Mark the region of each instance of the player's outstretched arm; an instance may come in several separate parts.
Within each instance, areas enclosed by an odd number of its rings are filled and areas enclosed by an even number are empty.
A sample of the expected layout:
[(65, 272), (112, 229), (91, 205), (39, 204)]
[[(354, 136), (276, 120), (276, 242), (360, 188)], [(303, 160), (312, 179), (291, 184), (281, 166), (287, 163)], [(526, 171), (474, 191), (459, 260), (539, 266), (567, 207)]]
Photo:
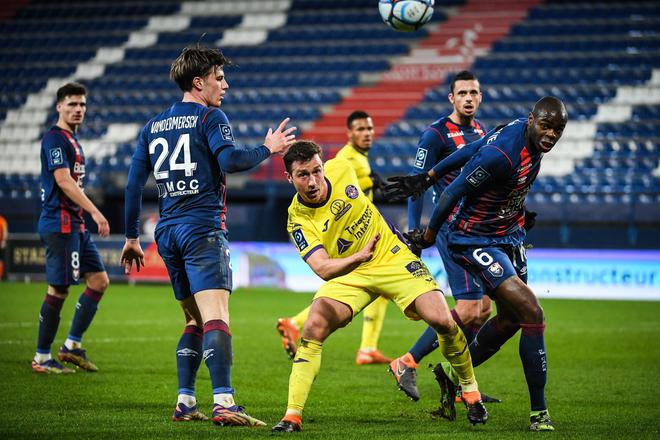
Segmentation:
[(349, 273), (355, 269), (361, 264), (370, 260), (373, 256), (377, 243), (380, 239), (380, 234), (377, 234), (360, 250), (354, 254), (343, 258), (330, 258), (326, 251), (321, 247), (315, 251), (307, 258), (306, 262), (315, 273), (321, 278), (326, 281)]
[(426, 191), (435, 181), (432, 176), (425, 172), (408, 176), (396, 176), (388, 178), (390, 184), (385, 187), (385, 199), (392, 201), (400, 201), (410, 197), (414, 200), (421, 198)]
[(218, 163), (223, 170), (229, 173), (244, 171), (251, 169), (264, 161), (274, 154), (285, 154), (289, 147), (295, 140), (295, 135), (291, 133), (297, 129), (294, 127), (284, 129), (290, 118), (286, 118), (280, 124), (276, 130), (269, 129), (263, 145), (257, 148), (239, 148), (234, 145), (226, 146), (216, 153)]
[(468, 144), (457, 150), (433, 166), (429, 172), (434, 178), (436, 180), (450, 172), (459, 169), (469, 161), (479, 150), (485, 143), (484, 138), (483, 138)]
[(144, 267), (144, 253), (141, 248), (138, 238), (127, 238), (120, 257), (120, 263), (127, 275), (131, 273), (133, 264), (135, 264), (135, 267), (138, 273), (141, 267)]
[(272, 154), (284, 155), (295, 141), (295, 134), (292, 134), (297, 130), (296, 126), (285, 129), (286, 126), (290, 120), (290, 118), (285, 118), (274, 131), (270, 127), (264, 141), (264, 144)]
[(85, 194), (74, 179), (72, 178), (68, 168), (58, 168), (53, 172), (55, 180), (58, 186), (65, 194), (71, 200), (91, 215), (98, 227), (98, 232), (101, 237), (109, 236), (110, 230), (108, 221)]

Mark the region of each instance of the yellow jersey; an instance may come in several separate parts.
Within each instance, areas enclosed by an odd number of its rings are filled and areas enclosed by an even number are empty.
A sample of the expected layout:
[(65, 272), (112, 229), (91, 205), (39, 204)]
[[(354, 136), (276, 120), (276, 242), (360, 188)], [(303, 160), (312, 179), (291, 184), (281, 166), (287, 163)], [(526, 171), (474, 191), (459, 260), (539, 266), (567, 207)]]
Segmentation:
[(352, 255), (364, 247), (379, 232), (381, 237), (377, 245), (372, 259), (358, 267), (358, 270), (388, 259), (407, 247), (399, 238), (397, 230), (388, 224), (371, 201), (359, 188), (358, 179), (353, 168), (347, 160), (336, 158), (325, 162), (324, 172), (328, 190), (325, 202), (314, 204), (307, 203), (297, 193), (288, 209), (288, 222), (287, 229), (301, 257), (305, 260), (314, 252), (320, 248), (324, 248), (330, 258), (342, 258)]
[(370, 176), (371, 174), (371, 170), (368, 158), (368, 153), (361, 151), (349, 142), (337, 152), (336, 158), (344, 159), (349, 161), (357, 176), (360, 189), (366, 194), (369, 200), (373, 200), (373, 182)]

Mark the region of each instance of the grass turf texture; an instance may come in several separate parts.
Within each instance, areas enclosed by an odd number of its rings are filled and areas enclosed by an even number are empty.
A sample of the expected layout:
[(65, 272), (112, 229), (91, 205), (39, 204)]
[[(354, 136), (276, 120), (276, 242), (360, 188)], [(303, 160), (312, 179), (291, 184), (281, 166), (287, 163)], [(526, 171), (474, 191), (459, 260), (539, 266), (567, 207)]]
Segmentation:
[[(46, 285), (4, 283), (0, 285), (0, 360), (2, 367), (0, 383), (5, 406), (0, 416), (0, 438), (197, 438), (250, 438), (271, 437), (270, 427), (280, 419), (285, 409), (290, 366), (274, 329), (276, 318), (290, 315), (307, 305), (312, 295), (268, 289), (243, 289), (235, 292), (231, 300), (234, 359), (233, 379), (238, 404), (245, 405), (248, 413), (267, 422), (268, 427), (256, 429), (215, 427), (211, 422), (174, 423), (169, 420), (176, 401), (175, 349), (182, 327), (182, 315), (168, 286), (111, 286), (83, 343), (90, 357), (101, 368), (99, 373), (78, 372), (70, 376), (34, 374), (29, 367), (36, 341), (38, 313)], [(413, 403), (397, 390), (385, 366), (356, 366), (353, 361), (360, 337), (361, 320), (337, 332), (325, 344), (321, 372), (313, 387), (304, 417), (303, 434), (293, 434), (311, 439), (330, 438), (437, 438), (438, 434), (458, 438), (511, 439), (540, 435), (561, 438), (658, 438), (660, 427), (658, 379), (660, 371), (660, 303), (557, 300), (543, 300), (547, 321), (547, 347), (550, 370), (547, 396), (556, 433), (528, 433), (528, 396), (518, 355), (517, 335), (500, 353), (476, 371), (482, 390), (503, 399), (504, 403), (488, 405), (491, 417), (487, 425), (469, 426), (463, 408), (458, 408), (458, 421), (433, 420), (428, 413), (437, 407), (438, 388), (429, 369), (420, 366), (418, 377), (421, 400)], [(391, 304), (381, 338), (381, 349), (388, 355), (402, 354), (423, 330), (423, 324), (407, 321)], [(64, 306), (59, 332), (53, 347), (53, 355), (67, 335), (76, 299), (82, 289), (77, 286)], [(212, 402), (208, 372), (202, 364), (196, 386), (200, 409), (209, 415)], [(437, 351), (427, 358), (429, 362), (439, 362), (441, 354)]]

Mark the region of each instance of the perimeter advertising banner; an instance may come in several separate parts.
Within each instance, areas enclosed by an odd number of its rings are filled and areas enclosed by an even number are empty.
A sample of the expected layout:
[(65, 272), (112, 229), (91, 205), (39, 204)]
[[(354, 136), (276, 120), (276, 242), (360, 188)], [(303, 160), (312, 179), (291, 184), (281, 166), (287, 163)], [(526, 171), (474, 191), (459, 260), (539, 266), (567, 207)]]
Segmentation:
[[(637, 299), (660, 300), (660, 251), (569, 250), (559, 249), (532, 249), (527, 252), (529, 284), (538, 296), (562, 298)], [(271, 286), (306, 292), (315, 290), (323, 283), (300, 258), (292, 245), (288, 243), (276, 243), (238, 242), (230, 244), (234, 281), (234, 287)], [(96, 242), (109, 274), (115, 281), (144, 282), (169, 282), (164, 264), (158, 255), (155, 243), (147, 241), (143, 242), (146, 267), (139, 273), (126, 277), (118, 264), (124, 238), (110, 238)], [(10, 238), (7, 251), (7, 268), (10, 280), (44, 279), (45, 251), (37, 236), (28, 235)], [(446, 292), (450, 291), (442, 264), (436, 249), (425, 251), (423, 258)]]

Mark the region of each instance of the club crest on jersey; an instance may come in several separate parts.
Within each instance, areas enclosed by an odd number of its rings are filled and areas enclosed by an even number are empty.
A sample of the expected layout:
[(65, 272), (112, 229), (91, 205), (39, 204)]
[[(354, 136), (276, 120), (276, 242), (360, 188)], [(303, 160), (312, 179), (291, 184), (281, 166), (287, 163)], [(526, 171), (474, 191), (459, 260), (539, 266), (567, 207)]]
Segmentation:
[(50, 157), (51, 165), (61, 165), (63, 162), (63, 156), (62, 149), (58, 147), (50, 150)]
[(418, 168), (423, 168), (428, 154), (428, 150), (420, 147), (417, 151), (414, 166)]
[(234, 142), (234, 140), (232, 132), (230, 125), (224, 124), (219, 124), (219, 129), (223, 140), (228, 141)]
[(307, 242), (301, 229), (297, 229), (292, 232), (292, 237), (295, 243), (299, 250), (300, 251), (302, 251), (308, 247), (308, 242)]
[(331, 212), (335, 215), (334, 220), (337, 221), (350, 210), (352, 206), (350, 203), (346, 203), (340, 199), (335, 199), (331, 204), (330, 208)]
[(488, 271), (495, 277), (501, 277), (503, 274), (503, 269), (499, 262), (494, 262), (488, 267)]
[(477, 187), (480, 185), (490, 177), (490, 175), (483, 167), (479, 166), (468, 175), (466, 179), (472, 186)]
[(352, 241), (348, 241), (341, 238), (337, 239), (338, 254), (342, 254), (343, 253), (351, 246), (353, 242)]
[(351, 199), (355, 199), (358, 197), (359, 193), (357, 188), (353, 185), (347, 185), (345, 189), (345, 194)]

